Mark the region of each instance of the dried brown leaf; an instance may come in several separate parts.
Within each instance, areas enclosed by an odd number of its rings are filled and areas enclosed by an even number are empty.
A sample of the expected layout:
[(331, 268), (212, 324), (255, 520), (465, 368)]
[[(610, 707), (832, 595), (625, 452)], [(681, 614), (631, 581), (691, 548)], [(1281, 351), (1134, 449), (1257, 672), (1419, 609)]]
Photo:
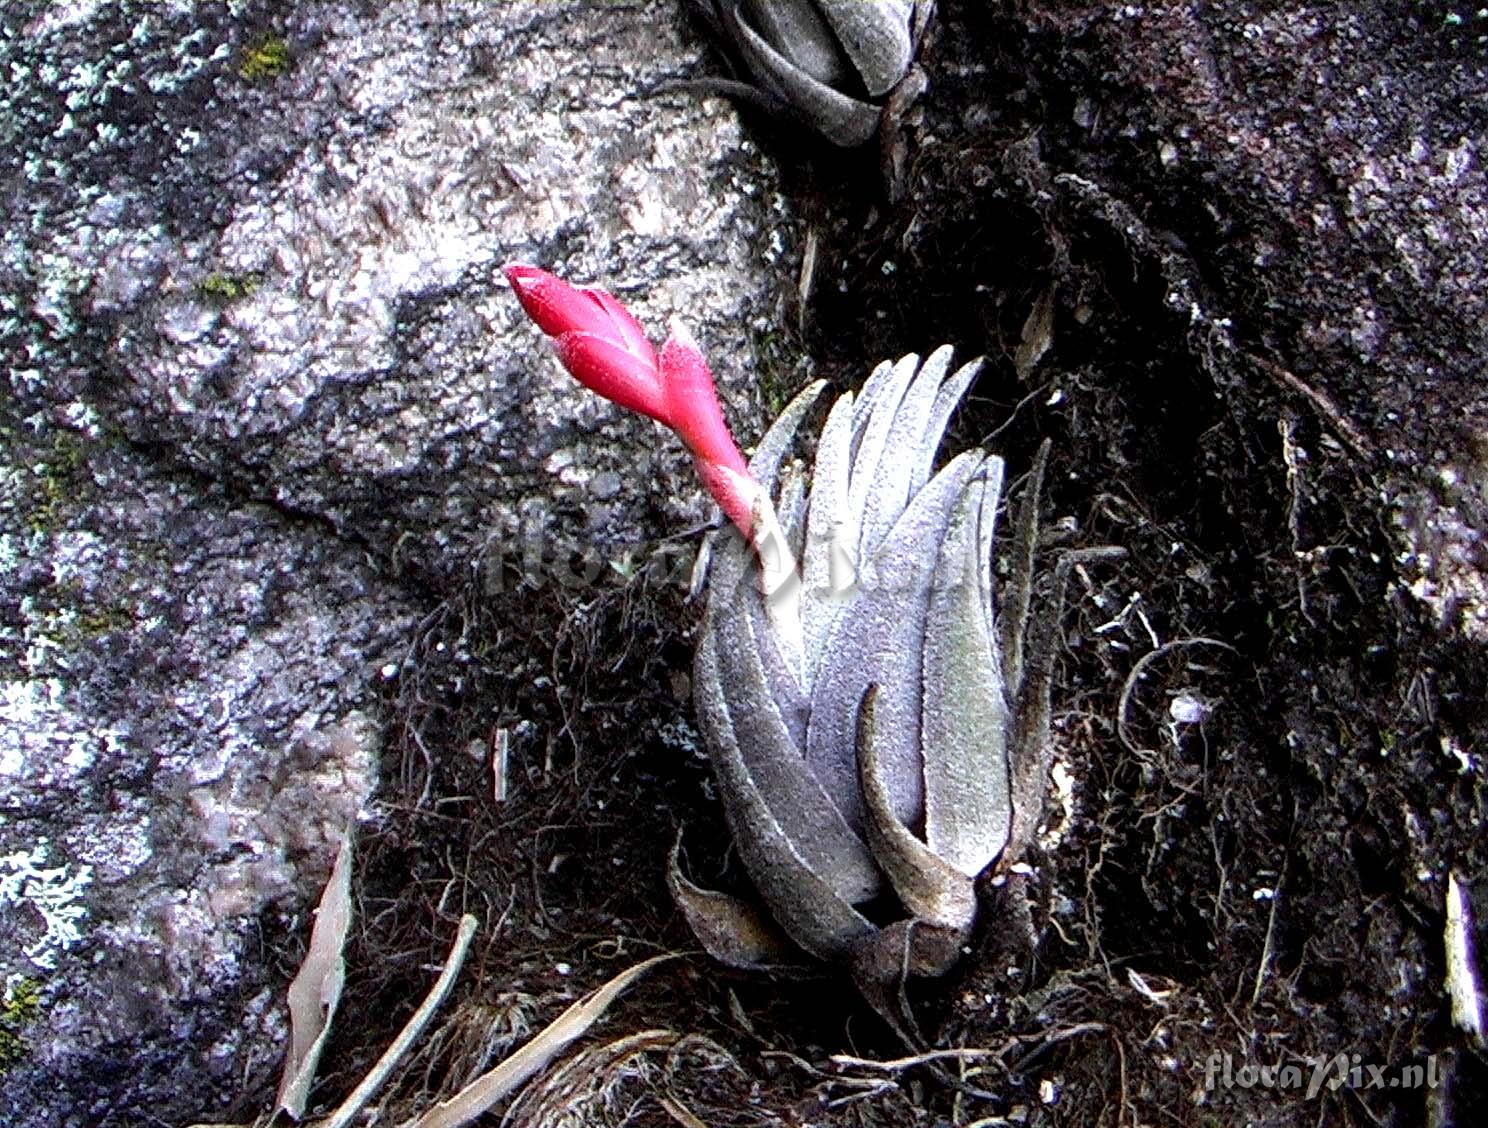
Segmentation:
[(302, 1118), (322, 1050), (327, 1039), (345, 981), (344, 949), (351, 918), (350, 880), (353, 836), (348, 828), (317, 909), (308, 952), (287, 993), (291, 1027), (291, 1040), (277, 1099), (277, 1107), (297, 1120)]

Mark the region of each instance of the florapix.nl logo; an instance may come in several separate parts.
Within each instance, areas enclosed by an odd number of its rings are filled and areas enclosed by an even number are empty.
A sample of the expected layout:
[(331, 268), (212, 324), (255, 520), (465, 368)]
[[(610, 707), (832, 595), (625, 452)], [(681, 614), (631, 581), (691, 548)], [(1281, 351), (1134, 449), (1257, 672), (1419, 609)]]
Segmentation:
[(1403, 1090), (1436, 1088), (1444, 1078), (1435, 1055), (1428, 1055), (1424, 1061), (1394, 1066), (1367, 1062), (1357, 1053), (1339, 1053), (1329, 1057), (1310, 1057), (1288, 1062), (1269, 1064), (1242, 1059), (1237, 1063), (1229, 1052), (1214, 1052), (1204, 1062), (1204, 1087), (1206, 1091), (1261, 1088), (1284, 1093), (1299, 1093), (1306, 1099), (1313, 1099), (1323, 1092), (1335, 1092), (1341, 1089), (1364, 1090)]

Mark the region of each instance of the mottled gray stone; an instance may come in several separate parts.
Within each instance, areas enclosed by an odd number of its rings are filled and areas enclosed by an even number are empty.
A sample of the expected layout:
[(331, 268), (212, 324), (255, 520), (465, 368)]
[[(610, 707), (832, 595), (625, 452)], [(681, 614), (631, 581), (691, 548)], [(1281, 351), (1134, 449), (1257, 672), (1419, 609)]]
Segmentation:
[[(164, 445), (181, 463), (306, 512), (436, 570), (465, 567), (484, 537), (517, 532), (518, 500), (540, 499), (554, 523), (605, 541), (630, 537), (641, 506), (702, 514), (684, 462), (647, 421), (625, 418), (560, 376), (508, 293), (498, 267), (519, 258), (613, 290), (660, 336), (670, 316), (684, 316), (717, 365), (728, 403), (746, 404), (751, 339), (768, 307), (751, 272), (780, 252), (774, 200), (724, 104), (657, 88), (687, 63), (670, 6), (627, 7), (530, 0), (508, 4), (391, 5), (375, 13), (349, 5), (316, 5), (290, 16), (284, 30), (295, 61), (284, 77), (250, 84), (235, 72), (247, 27), (214, 28), (197, 49), (227, 55), (170, 96), (169, 113), (96, 91), (61, 142), (41, 98), (26, 106), (43, 155), (26, 156), (12, 181), (39, 229), (9, 259), (23, 286), (16, 326), (51, 363), (16, 375), (23, 392), (55, 402), (87, 393), (107, 395), (110, 415), (129, 435)], [(52, 53), (65, 74), (124, 35), (133, 20), (98, 15), (113, 35), (66, 30), (25, 44), (28, 66)], [(71, 155), (81, 143), (110, 173), (84, 185), (53, 186), (44, 164), (55, 147)], [(651, 485), (595, 506), (586, 482), (607, 469)], [(634, 450), (664, 447), (654, 474), (634, 474)], [(548, 465), (559, 450), (590, 447), (567, 476)], [(227, 301), (204, 292), (220, 282), (249, 282), (253, 292)], [(68, 364), (56, 364), (59, 333), (78, 345)], [(152, 162), (135, 175), (119, 175), (145, 148)]]
[[(648, 421), (625, 417), (563, 376), (507, 291), (499, 266), (523, 259), (615, 291), (658, 336), (680, 315), (714, 359), (730, 412), (752, 410), (751, 343), (775, 309), (768, 267), (785, 254), (782, 199), (724, 103), (659, 89), (693, 65), (673, 5), (540, 0), (505, 3), (33, 3), (10, 3), (0, 21), (0, 69), (9, 84), (0, 122), (0, 347), (6, 359), (0, 594), (0, 878), (17, 888), (0, 925), (0, 972), (40, 978), (45, 1000), (24, 1057), (0, 1078), (0, 1121), (19, 1128), (209, 1119), (249, 1076), (272, 1072), (282, 1045), (282, 987), (253, 938), (266, 912), (285, 925), (314, 901), (341, 828), (368, 808), (385, 721), (379, 683), (396, 675), (414, 622), (441, 593), (471, 581), (523, 533), (554, 555), (588, 543), (607, 553), (711, 514), (681, 450)], [(252, 75), (244, 60), (271, 36), (289, 47), (286, 73)], [(23, 880), (25, 866), (60, 868), (49, 884)], [(36, 901), (53, 902), (53, 939)]]
[[(203, 480), (169, 474), (87, 425), (79, 434), (55, 429), (41, 416), (3, 422), (14, 460), (5, 468), (1, 544), (7, 574), (0, 596), (6, 620), (0, 645), (0, 857), (24, 853), (72, 885), (68, 901), (48, 906), (36, 881), (25, 883), (0, 920), (0, 976), (29, 976), (46, 986), (42, 1017), (26, 1028), (27, 1054), (0, 1078), (0, 1120), (15, 1125), (112, 1123), (111, 1116), (161, 1100), (183, 1113), (231, 1090), (248, 1062), (267, 1068), (279, 1035), (278, 990), (256, 938), (263, 913), (294, 913), (325, 877), (343, 831), (355, 821), (374, 784), (380, 739), (376, 726), (378, 666), (396, 660), (396, 644), (416, 616), (412, 603), (386, 586), (358, 549), (259, 503), (228, 500)], [(74, 909), (71, 931), (47, 938), (50, 919)]]

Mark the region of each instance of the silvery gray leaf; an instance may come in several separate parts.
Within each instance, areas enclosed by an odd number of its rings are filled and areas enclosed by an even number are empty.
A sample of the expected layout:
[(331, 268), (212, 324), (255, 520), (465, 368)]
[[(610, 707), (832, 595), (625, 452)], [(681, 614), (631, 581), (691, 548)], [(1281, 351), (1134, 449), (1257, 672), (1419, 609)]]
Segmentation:
[(1003, 472), (1001, 459), (989, 457), (958, 503), (942, 546), (927, 614), (923, 658), (922, 738), (925, 797), (925, 840), (930, 850), (969, 878), (977, 875), (996, 858), (1008, 840), (1011, 823), (1011, 787), (1008, 766), (1009, 710), (993, 626), (983, 599), (989, 552)]
[[(912, 0), (815, 0), (840, 41), (870, 96), (883, 97), (902, 79), (912, 60), (911, 25), (914, 7)], [(769, 0), (755, 0), (763, 4)]]
[(862, 826), (862, 806), (857, 784), (856, 732), (858, 707), (869, 684), (881, 685), (884, 740), (880, 753), (894, 811), (905, 824), (919, 821), (923, 802), (919, 739), (921, 666), (926, 614), (935, 563), (953, 506), (982, 456), (968, 451), (951, 464), (916, 496), (885, 541), (869, 554), (861, 572), (858, 593), (839, 616), (828, 638), (817, 681), (812, 689), (806, 753), (808, 764), (837, 799), (853, 826)]
[(796, 943), (811, 954), (825, 958), (840, 953), (855, 940), (872, 933), (873, 927), (811, 865), (768, 805), (744, 762), (733, 725), (736, 712), (722, 695), (716, 636), (707, 634), (700, 645), (694, 673), (699, 682), (697, 707), (699, 719), (718, 779), (738, 853), (774, 917)]

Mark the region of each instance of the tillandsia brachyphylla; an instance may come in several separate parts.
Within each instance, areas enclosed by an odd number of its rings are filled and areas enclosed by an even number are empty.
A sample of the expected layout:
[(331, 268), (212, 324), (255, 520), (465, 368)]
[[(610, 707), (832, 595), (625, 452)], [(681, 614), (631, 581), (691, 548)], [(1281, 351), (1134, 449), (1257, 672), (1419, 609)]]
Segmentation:
[[(973, 449), (933, 471), (943, 431), (980, 368), (976, 361), (952, 372), (950, 348), (878, 366), (858, 393), (838, 397), (823, 424), (810, 473), (786, 458), (823, 385), (808, 386), (769, 428), (747, 466), (725, 427), (707, 364), (691, 338), (676, 331), (657, 356), (632, 316), (603, 291), (575, 288), (534, 267), (511, 266), (506, 271), (526, 311), (555, 341), (561, 361), (586, 387), (672, 427), (692, 450), (704, 483), (742, 534), (715, 550), (694, 674), (696, 708), (738, 852), (774, 922), (796, 947), (824, 960), (848, 960), (867, 998), (902, 1034), (911, 1030), (891, 988), (905, 972), (938, 976), (955, 964), (978, 913), (974, 880), (994, 865), (1002, 873), (1021, 857), (1038, 827), (1048, 773), (1049, 641), (1062, 604), (1063, 575), (1078, 556), (1066, 554), (1025, 660), (1037, 498), (1045, 454), (1040, 452), (1013, 545), (1013, 582), (994, 600), (992, 555), (1004, 469), (1001, 458)], [(777, 961), (784, 943), (766, 919), (740, 899), (700, 889), (682, 876), (673, 851), (671, 888), (699, 939), (715, 957), (742, 967)], [(903, 912), (879, 915), (887, 890)]]
[(862, 145), (874, 136), (886, 107), (892, 112), (895, 93), (911, 79), (916, 48), (935, 6), (931, 0), (690, 0), (729, 52), (742, 81), (733, 88), (779, 110), (791, 112), (835, 144), (845, 147)]

